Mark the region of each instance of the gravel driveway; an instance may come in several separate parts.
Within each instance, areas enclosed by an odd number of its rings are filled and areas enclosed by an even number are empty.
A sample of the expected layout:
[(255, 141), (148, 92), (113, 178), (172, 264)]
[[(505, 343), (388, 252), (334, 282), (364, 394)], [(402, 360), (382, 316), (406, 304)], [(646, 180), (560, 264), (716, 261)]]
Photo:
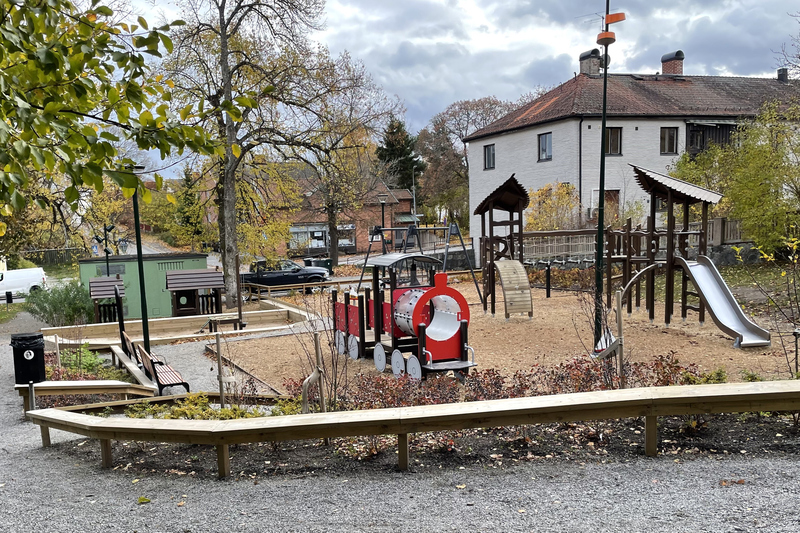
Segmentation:
[[(404, 473), (357, 463), (351, 472), (311, 472), (260, 477), (256, 481), (245, 476), (222, 481), (160, 471), (132, 472), (119, 463), (116, 470), (100, 470), (98, 442), (53, 430), (53, 448), (41, 449), (39, 429), (21, 418), (21, 400), (13, 391), (13, 365), (10, 333), (36, 331), (41, 325), (24, 313), (0, 330), (0, 532), (119, 532), (410, 531), (787, 531), (800, 531), (800, 452), (773, 458), (704, 456), (675, 462), (672, 457), (622, 459), (608, 458), (608, 463), (583, 463), (555, 460), (495, 468), (485, 465), (417, 469)], [(204, 381), (207, 374), (214, 378), (208, 360), (201, 357), (202, 342), (158, 348), (190, 379)], [(185, 366), (193, 360), (198, 367), (190, 371)], [(724, 480), (744, 480), (740, 483), (720, 483)], [(146, 445), (157, 454), (158, 445)], [(151, 502), (139, 505), (140, 496)]]

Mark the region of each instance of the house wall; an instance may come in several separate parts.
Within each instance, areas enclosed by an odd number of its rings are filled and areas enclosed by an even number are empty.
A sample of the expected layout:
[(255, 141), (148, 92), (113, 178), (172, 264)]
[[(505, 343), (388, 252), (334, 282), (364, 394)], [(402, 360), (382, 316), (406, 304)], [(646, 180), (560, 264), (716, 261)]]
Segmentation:
[[(470, 142), (468, 154), (470, 173), (470, 211), (513, 174), (523, 186), (533, 192), (549, 183), (567, 182), (580, 189), (584, 220), (588, 207), (597, 207), (599, 184), (601, 122), (599, 118), (583, 119), (573, 118)], [(637, 119), (607, 119), (607, 127), (622, 127), (622, 155), (607, 155), (606, 160), (606, 190), (620, 190), (620, 204), (640, 200), (644, 203), (645, 213), (649, 212), (648, 196), (636, 183), (630, 163), (663, 174), (679, 155), (660, 155), (660, 135), (662, 127), (676, 127), (678, 131), (678, 152), (682, 153), (686, 146), (686, 123), (681, 119)], [(552, 131), (552, 161), (538, 161), (538, 135)], [(483, 170), (483, 146), (495, 143), (495, 169)], [(480, 216), (471, 216), (471, 235), (481, 236)]]

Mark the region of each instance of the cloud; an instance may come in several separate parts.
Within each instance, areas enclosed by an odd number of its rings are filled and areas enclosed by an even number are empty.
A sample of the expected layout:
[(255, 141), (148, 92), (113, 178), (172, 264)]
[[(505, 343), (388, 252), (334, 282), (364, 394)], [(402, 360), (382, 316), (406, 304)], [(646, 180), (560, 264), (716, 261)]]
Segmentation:
[[(551, 86), (568, 80), (578, 68), (578, 54), (597, 46), (594, 42), (601, 23), (591, 9), (603, 10), (603, 5), (588, 7), (584, 0), (565, 0), (549, 3), (533, 0), (413, 0), (389, 2), (369, 0), (327, 0), (328, 28), (319, 37), (335, 53), (347, 50), (360, 59), (388, 93), (400, 96), (406, 102), (409, 130), (419, 130), (434, 115), (455, 101), (493, 95), (510, 101), (539, 85)], [(774, 72), (776, 51), (798, 33), (797, 21), (786, 14), (793, 9), (785, 0), (703, 0), (633, 0), (611, 2), (611, 11), (625, 11), (628, 20), (613, 26), (618, 41), (610, 48), (613, 72), (659, 72), (661, 55), (680, 49), (686, 53), (685, 74), (765, 75)]]

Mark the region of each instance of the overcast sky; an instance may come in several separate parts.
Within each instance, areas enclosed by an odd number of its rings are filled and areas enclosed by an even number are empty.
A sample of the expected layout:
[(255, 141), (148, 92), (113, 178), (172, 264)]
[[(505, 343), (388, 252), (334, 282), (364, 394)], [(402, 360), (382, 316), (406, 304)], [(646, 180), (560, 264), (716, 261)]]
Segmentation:
[[(511, 100), (539, 85), (552, 86), (568, 80), (578, 69), (578, 54), (594, 48), (605, 3), (601, 0), (396, 0), (326, 0), (327, 28), (315, 37), (336, 53), (346, 50), (363, 61), (370, 72), (389, 94), (396, 94), (406, 103), (408, 128), (413, 133), (426, 125), (429, 119), (452, 102), (491, 95)], [(628, 20), (611, 26), (618, 39), (610, 48), (611, 72), (660, 72), (660, 56), (680, 49), (685, 53), (684, 74), (774, 77), (778, 66), (776, 56), (784, 43), (791, 47), (791, 37), (800, 34), (800, 24), (788, 14), (800, 11), (800, 3), (783, 0), (611, 0), (611, 12), (624, 12)]]

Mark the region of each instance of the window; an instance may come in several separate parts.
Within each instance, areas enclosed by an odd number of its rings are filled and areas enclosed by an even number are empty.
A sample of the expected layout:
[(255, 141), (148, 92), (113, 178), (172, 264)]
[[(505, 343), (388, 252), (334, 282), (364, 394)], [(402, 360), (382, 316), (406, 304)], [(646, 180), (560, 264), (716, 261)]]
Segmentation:
[(538, 161), (547, 161), (552, 159), (552, 133), (551, 132), (538, 135), (539, 145), (539, 154)]
[(493, 169), (495, 168), (495, 144), (484, 145), (484, 170)]
[(702, 129), (701, 130), (694, 129), (689, 131), (689, 148), (696, 151), (700, 151), (705, 149), (705, 141)]
[(606, 128), (606, 132), (605, 153), (608, 155), (622, 155), (621, 147), (622, 127), (612, 127), (610, 128)]
[(662, 127), (660, 135), (660, 154), (677, 154), (678, 150), (677, 140), (678, 132), (678, 127)]

